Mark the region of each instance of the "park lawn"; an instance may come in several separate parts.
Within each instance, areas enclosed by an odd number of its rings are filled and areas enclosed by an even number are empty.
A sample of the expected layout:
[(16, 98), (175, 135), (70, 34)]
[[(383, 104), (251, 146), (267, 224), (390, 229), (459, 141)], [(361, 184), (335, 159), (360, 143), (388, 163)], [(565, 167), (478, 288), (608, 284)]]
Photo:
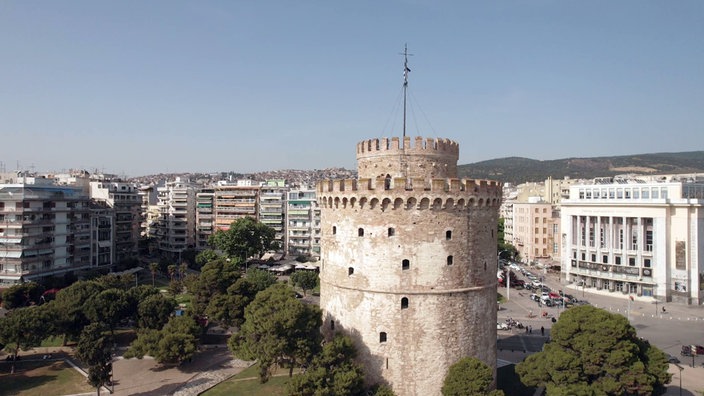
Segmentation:
[(21, 361), (16, 363), (14, 374), (9, 374), (11, 366), (7, 363), (0, 364), (0, 395), (63, 395), (85, 393), (96, 391), (87, 383), (86, 378), (62, 360), (53, 362), (37, 361)]
[[(227, 395), (240, 396), (285, 396), (288, 383), (292, 379), (288, 377), (288, 368), (283, 368), (279, 369), (273, 373), (271, 378), (264, 384), (260, 384), (258, 373), (258, 365), (253, 365), (245, 370), (201, 394), (204, 396), (223, 396)], [(294, 370), (294, 376), (295, 374), (301, 370)]]
[(46, 339), (45, 339), (41, 342), (40, 347), (56, 347), (63, 346), (63, 336), (52, 336)]

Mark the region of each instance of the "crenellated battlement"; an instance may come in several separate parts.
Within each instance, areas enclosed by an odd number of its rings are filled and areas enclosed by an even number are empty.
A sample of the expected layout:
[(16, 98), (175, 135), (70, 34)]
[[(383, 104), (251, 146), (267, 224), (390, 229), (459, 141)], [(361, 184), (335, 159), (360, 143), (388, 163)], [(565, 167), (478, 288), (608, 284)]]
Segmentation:
[(407, 136), (401, 141), (399, 137), (385, 138), (375, 138), (362, 141), (357, 144), (357, 158), (370, 155), (389, 154), (414, 154), (425, 155), (438, 154), (459, 157), (459, 144), (449, 139), (437, 138), (425, 138), (418, 136), (414, 138)]
[(441, 193), (462, 193), (464, 192), (476, 194), (495, 193), (501, 193), (502, 189), (502, 183), (490, 180), (460, 179), (424, 179), (418, 178), (412, 179), (398, 178), (388, 179), (380, 178), (372, 179), (366, 178), (364, 179), (352, 179), (324, 180), (319, 182), (317, 186), (317, 194), (322, 195), (333, 193), (357, 193), (387, 191), (390, 193), (400, 193), (409, 194), (420, 192), (426, 193), (430, 192)]

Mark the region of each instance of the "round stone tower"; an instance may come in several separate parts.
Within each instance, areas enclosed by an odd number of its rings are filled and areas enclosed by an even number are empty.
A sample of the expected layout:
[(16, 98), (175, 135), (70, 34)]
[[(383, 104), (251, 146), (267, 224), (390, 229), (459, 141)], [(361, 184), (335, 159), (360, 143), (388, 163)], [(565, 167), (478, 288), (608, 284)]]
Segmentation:
[(316, 188), (321, 209), (321, 304), (324, 322), (322, 330), (327, 338), (340, 331), (352, 337), (358, 349), (358, 357), (365, 370), (368, 383), (388, 383), (399, 396), (422, 395), (439, 395), (448, 367), (461, 358), (471, 355), (496, 368), (496, 258), (498, 211), (501, 200), (501, 184), (493, 181), (457, 179), (458, 143), (445, 139), (405, 138), (401, 143), (398, 138), (365, 140), (357, 145), (358, 180), (321, 181)]

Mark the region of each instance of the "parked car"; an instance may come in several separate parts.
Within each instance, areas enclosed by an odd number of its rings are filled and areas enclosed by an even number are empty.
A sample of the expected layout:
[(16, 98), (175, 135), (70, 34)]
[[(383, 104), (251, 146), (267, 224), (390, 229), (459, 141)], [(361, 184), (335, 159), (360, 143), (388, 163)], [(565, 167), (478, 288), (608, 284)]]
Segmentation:
[(508, 330), (509, 328), (509, 326), (505, 323), (503, 323), (497, 322), (497, 330)]
[(526, 284), (524, 280), (512, 280), (510, 286), (511, 286), (515, 288), (520, 289), (524, 288)]
[(670, 363), (674, 363), (672, 364), (680, 363), (680, 361), (676, 356), (672, 355), (667, 355), (669, 364)]
[(681, 355), (684, 356), (692, 356), (692, 350), (691, 345), (682, 345), (681, 350)]

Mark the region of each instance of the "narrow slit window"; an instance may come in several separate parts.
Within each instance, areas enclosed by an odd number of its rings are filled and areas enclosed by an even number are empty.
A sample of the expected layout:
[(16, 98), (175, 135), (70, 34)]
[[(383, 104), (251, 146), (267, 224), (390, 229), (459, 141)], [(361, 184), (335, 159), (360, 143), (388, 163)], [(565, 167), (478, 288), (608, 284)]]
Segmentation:
[(447, 265), (453, 265), (453, 256), (451, 255), (449, 256), (447, 256)]
[(364, 230), (363, 228), (359, 228), (358, 231), (358, 235), (359, 237), (363, 237), (364, 235)]
[(332, 229), (332, 234), (335, 235), (336, 235), (337, 228), (335, 227), (337, 226), (333, 226)]
[(409, 301), (407, 297), (403, 297), (401, 300), (401, 309), (407, 309), (409, 305)]
[(410, 267), (410, 261), (408, 259), (404, 259), (402, 262), (402, 270), (408, 270)]
[(389, 227), (388, 230), (388, 236), (390, 237), (395, 235), (395, 229), (393, 227)]
[(446, 240), (451, 240), (452, 238), (452, 232), (451, 230), (447, 230), (446, 233)]
[(387, 342), (387, 333), (385, 332), (380, 332), (380, 336), (379, 338), (381, 343)]
[(348, 276), (350, 276), (354, 274), (354, 268), (352, 267), (348, 267)]

